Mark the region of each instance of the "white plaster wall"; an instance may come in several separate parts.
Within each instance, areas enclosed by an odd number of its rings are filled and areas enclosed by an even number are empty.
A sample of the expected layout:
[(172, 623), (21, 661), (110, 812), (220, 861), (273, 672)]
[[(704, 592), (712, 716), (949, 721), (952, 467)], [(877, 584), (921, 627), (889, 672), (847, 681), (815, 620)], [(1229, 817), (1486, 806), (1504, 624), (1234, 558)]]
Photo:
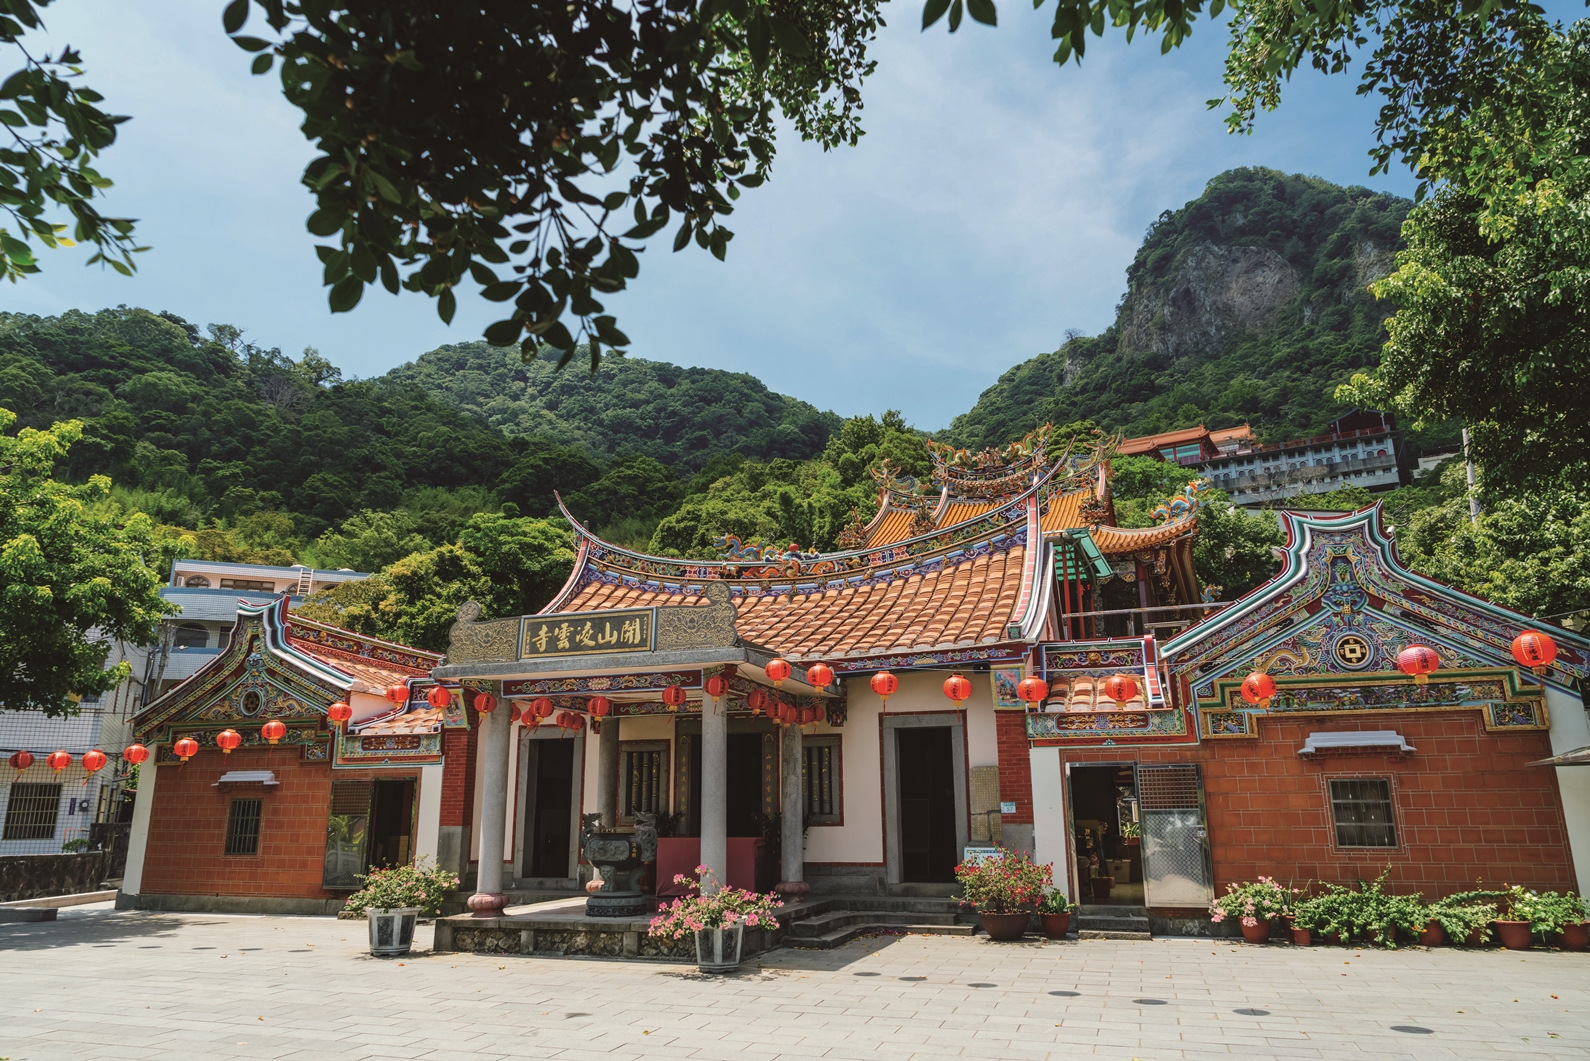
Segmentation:
[(139, 768), (139, 790), (134, 806), (133, 821), (130, 831), (128, 855), (125, 867), (121, 891), (128, 895), (139, 895), (147, 848), (147, 840), (155, 794), (155, 789), (159, 771), (152, 758)]
[(1034, 819), (1034, 861), (1040, 864), (1052, 864), (1054, 868), (1054, 884), (1071, 899), (1070, 876), (1067, 872), (1065, 787), (1058, 748), (1033, 746), (1029, 752)]
[(379, 694), (363, 692), (355, 692), (350, 694), (348, 702), (352, 710), (351, 725), (357, 725), (368, 719), (383, 715), (392, 710), (392, 704)]
[[(1566, 827), (1579, 891), (1590, 888), (1590, 767), (1582, 766), (1556, 767)], [(1578, 696), (1547, 686), (1547, 705), (1550, 728), (1549, 732), (1553, 755), (1590, 745), (1590, 720)]]
[(439, 851), (439, 822), (442, 799), (443, 777), (444, 766), (439, 763), (421, 767), (420, 771), (418, 815), (414, 852), (416, 859), (428, 857), (435, 866)]
[[(815, 734), (842, 733), (843, 826), (811, 826), (807, 832), (806, 858), (809, 862), (876, 864), (884, 863), (884, 800), (882, 788), (881, 700), (870, 688), (870, 675), (847, 679), (848, 717), (845, 726), (836, 730), (824, 724), (807, 731)], [(966, 713), (966, 743), (969, 767), (999, 764), (989, 675), (963, 672), (973, 683), (972, 697), (962, 705)], [(943, 694), (943, 683), (951, 674), (948, 670), (897, 672), (899, 690), (888, 700), (887, 713), (944, 712), (956, 710)]]

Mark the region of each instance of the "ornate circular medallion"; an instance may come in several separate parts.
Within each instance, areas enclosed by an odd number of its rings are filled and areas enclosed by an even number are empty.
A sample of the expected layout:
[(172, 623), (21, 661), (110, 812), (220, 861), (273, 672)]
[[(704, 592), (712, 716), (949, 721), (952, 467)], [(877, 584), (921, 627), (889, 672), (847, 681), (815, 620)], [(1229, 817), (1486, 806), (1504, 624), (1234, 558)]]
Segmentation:
[(1334, 657), (1341, 666), (1350, 670), (1362, 669), (1368, 666), (1374, 658), (1374, 650), (1367, 640), (1356, 634), (1345, 634), (1337, 639), (1332, 647)]

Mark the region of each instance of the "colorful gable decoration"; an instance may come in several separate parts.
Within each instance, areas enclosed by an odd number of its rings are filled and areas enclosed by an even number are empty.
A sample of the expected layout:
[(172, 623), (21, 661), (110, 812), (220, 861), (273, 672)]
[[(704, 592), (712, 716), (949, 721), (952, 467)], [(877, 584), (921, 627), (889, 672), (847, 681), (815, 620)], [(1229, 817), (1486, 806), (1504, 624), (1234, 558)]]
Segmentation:
[[(193, 738), (203, 748), (215, 748), (215, 735), (229, 728), (241, 734), (243, 748), (266, 744), (261, 725), (275, 718), (287, 727), (276, 746), (297, 749), (306, 761), (330, 761), (335, 767), (440, 762), (446, 710), (428, 705), (424, 695), (433, 684), (425, 676), (442, 661), (440, 656), (291, 616), (286, 598), (264, 605), (241, 604), (228, 646), (203, 668), (145, 708), (133, 721), (139, 741), (155, 750), (159, 762), (177, 762), (171, 745), (183, 737)], [(327, 708), (336, 701), (354, 702), (354, 717), (339, 734), (327, 721)], [(414, 692), (408, 701), (395, 704), (383, 698), (387, 688), (408, 683)]]
[[(1282, 512), (1288, 538), (1284, 571), (1231, 608), (1196, 625), (1163, 647), (1182, 696), (1196, 709), (1200, 733), (1210, 738), (1255, 736), (1264, 715), (1325, 715), (1384, 710), (1425, 711), (1473, 708), (1489, 729), (1547, 729), (1545, 685), (1576, 691), (1590, 667), (1590, 642), (1556, 631), (1559, 655), (1543, 677), (1521, 669), (1511, 655), (1511, 642), (1529, 619), (1416, 574), (1400, 562), (1378, 506), (1341, 516)], [(1420, 685), (1398, 669), (1397, 655), (1415, 644), (1429, 647), (1439, 658), (1439, 667)], [(1241, 697), (1241, 682), (1251, 673), (1266, 673), (1276, 682), (1276, 693), (1266, 708)]]

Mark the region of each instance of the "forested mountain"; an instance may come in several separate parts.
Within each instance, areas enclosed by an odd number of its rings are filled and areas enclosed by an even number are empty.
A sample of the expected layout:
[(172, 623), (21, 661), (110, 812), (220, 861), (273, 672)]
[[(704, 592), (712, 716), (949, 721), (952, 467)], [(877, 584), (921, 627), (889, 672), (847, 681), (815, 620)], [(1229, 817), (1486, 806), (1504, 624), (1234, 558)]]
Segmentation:
[(1214, 429), (1249, 421), (1267, 442), (1312, 434), (1345, 410), (1330, 397), (1335, 386), (1376, 361), (1390, 307), (1376, 302), (1365, 286), (1390, 269), (1400, 243), (1399, 227), (1412, 203), (1359, 187), (1343, 188), (1314, 178), (1255, 168), (1228, 171), (1211, 180), (1200, 197), (1156, 219), (1127, 272), (1127, 289), (1113, 325), (1097, 337), (1070, 335), (1062, 347), (1011, 368), (943, 433), (946, 439), (967, 448), (1005, 443), (1045, 421), (1063, 423), (1089, 417), (1108, 428), (1138, 436), (1203, 423)]
[(387, 373), (383, 379), (415, 387), (482, 419), (510, 436), (539, 436), (564, 446), (581, 446), (598, 459), (644, 454), (686, 475), (700, 471), (716, 455), (734, 453), (753, 460), (805, 459), (819, 454), (841, 419), (797, 399), (774, 393), (750, 374), (681, 366), (631, 357), (606, 357), (593, 377), (579, 360), (559, 371), (552, 356), (524, 364), (517, 351), (474, 342), (441, 347)]

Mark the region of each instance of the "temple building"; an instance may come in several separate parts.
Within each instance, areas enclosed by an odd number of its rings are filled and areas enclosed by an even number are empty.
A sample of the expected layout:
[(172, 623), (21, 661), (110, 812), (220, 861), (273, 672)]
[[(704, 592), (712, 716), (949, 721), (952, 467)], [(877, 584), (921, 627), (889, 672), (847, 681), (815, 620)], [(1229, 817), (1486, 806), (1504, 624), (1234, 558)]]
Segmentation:
[[(1115, 439), (1061, 447), (1045, 428), (1004, 449), (972, 453), (935, 445), (927, 484), (879, 471), (879, 513), (846, 529), (838, 552), (816, 554), (724, 538), (710, 561), (642, 555), (601, 540), (572, 518), (577, 552), (569, 580), (538, 615), (484, 618), (475, 603), (461, 608), (445, 660), (301, 621), (279, 606), (243, 609), (226, 652), (139, 715), (138, 730), (160, 756), (154, 800), (140, 800), (127, 888), (144, 905), (178, 904), (231, 887), (229, 805), (264, 800), (263, 852), (273, 805), (295, 836), (281, 896), (308, 904), (333, 899), (332, 859), (345, 790), (371, 822), (357, 865), (372, 865), (382, 784), (414, 785), (408, 853), (430, 853), (465, 875), (478, 930), (439, 925), (438, 946), (546, 949), (556, 927), (502, 913), (531, 895), (575, 891), (589, 880), (581, 836), (619, 832), (645, 853), (648, 893), (677, 892), (673, 876), (705, 863), (725, 883), (809, 898), (947, 896), (966, 849), (999, 845), (1033, 851), (1082, 909), (1083, 930), (1208, 933), (1207, 903), (1226, 883), (1258, 877), (1347, 882), (1393, 867), (1392, 887), (1436, 896), (1491, 881), (1570, 889), (1590, 875), (1590, 772), (1545, 762), (1589, 743), (1584, 698), (1590, 641), (1552, 626), (1553, 660), (1524, 667), (1510, 647), (1533, 622), (1404, 568), (1377, 506), (1344, 516), (1285, 512), (1284, 570), (1234, 603), (1199, 583), (1191, 560), (1203, 496), (1196, 480), (1155, 512), (1153, 527), (1117, 527), (1109, 482)], [(261, 744), (258, 721), (275, 711), (293, 728), (285, 748)], [(236, 772), (272, 774), (278, 795), (243, 793)], [(327, 726), (326, 706), (341, 697), (355, 709), (345, 732)], [(193, 734), (206, 746), (184, 766), (173, 760), (173, 742)], [(225, 757), (212, 747), (222, 726), (244, 734), (244, 747)], [(592, 939), (587, 926), (562, 924), (562, 939)], [(397, 706), (379, 696), (395, 682), (407, 689)]]

